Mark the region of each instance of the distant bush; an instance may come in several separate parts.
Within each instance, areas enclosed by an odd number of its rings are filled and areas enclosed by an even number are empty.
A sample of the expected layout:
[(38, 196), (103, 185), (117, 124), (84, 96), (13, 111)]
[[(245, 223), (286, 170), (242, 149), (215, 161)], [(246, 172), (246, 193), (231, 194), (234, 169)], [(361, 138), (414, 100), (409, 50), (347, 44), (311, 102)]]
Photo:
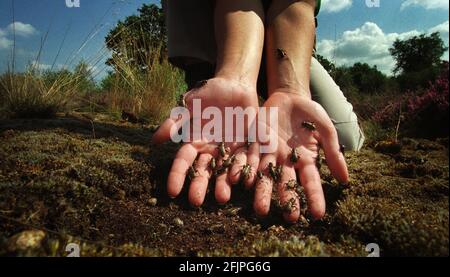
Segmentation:
[(439, 76), (434, 82), (430, 83), (429, 87), (421, 92), (409, 92), (388, 103), (385, 108), (374, 114), (373, 119), (386, 128), (391, 128), (396, 125), (399, 119), (401, 120), (402, 128), (405, 134), (428, 138), (448, 136), (449, 132), (449, 112), (448, 63), (445, 63)]
[(53, 116), (58, 112), (64, 111), (82, 95), (96, 89), (96, 85), (85, 63), (81, 62), (73, 72), (66, 69), (62, 69), (57, 71), (45, 71), (41, 72), (36, 66), (32, 65), (23, 73), (6, 72), (0, 76), (0, 107), (3, 115), (10, 117), (19, 117), (23, 118), (32, 117), (49, 117)]
[[(126, 111), (146, 120), (153, 124), (158, 124), (169, 115), (170, 109), (176, 105), (179, 95), (186, 90), (186, 86), (184, 82), (184, 77), (181, 71), (172, 66), (167, 59), (161, 59), (163, 54), (159, 48), (152, 48), (147, 50), (147, 55), (146, 64), (142, 66), (138, 66), (130, 61), (131, 58), (125, 54), (121, 55), (113, 55), (113, 61), (115, 66), (115, 70), (111, 72), (102, 80), (101, 85), (103, 92), (96, 95), (94, 101), (113, 114), (121, 115), (122, 111)], [(125, 47), (132, 47), (128, 45)]]

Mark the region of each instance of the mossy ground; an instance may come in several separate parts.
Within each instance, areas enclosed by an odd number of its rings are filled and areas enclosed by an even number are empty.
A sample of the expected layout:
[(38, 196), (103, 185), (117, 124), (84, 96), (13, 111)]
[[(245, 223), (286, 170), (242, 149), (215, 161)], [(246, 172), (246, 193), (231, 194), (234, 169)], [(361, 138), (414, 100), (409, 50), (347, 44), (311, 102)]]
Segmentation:
[[(289, 225), (283, 223), (275, 205), (270, 217), (263, 219), (256, 218), (252, 210), (252, 193), (235, 186), (233, 201), (224, 207), (215, 203), (212, 192), (208, 194), (205, 205), (199, 209), (191, 208), (186, 200), (186, 190), (176, 201), (166, 198), (165, 181), (178, 146), (170, 143), (156, 147), (150, 145), (151, 128), (110, 120), (103, 115), (71, 114), (52, 119), (0, 120), (0, 255), (19, 255), (66, 256), (65, 247), (70, 241), (81, 244), (81, 255), (96, 256), (356, 256), (366, 256), (365, 247), (368, 243), (378, 243), (381, 248), (381, 256), (448, 256), (449, 209), (448, 139), (432, 141), (416, 139), (402, 139), (400, 153), (383, 154), (383, 148), (367, 146), (362, 152), (346, 154), (352, 181), (349, 186), (338, 185), (331, 177), (325, 165), (321, 168), (322, 179), (328, 205), (326, 217), (322, 220)], [(38, 246), (25, 249), (14, 247), (13, 236), (23, 231), (33, 229), (43, 230), (46, 236)], [(149, 202), (150, 197), (159, 199), (156, 206)]]

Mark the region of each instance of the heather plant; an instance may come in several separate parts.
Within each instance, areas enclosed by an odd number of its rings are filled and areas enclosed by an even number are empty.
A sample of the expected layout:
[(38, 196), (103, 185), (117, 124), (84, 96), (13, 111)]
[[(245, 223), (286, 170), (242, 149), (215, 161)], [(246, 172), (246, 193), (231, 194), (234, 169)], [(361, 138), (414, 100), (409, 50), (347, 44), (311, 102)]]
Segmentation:
[(411, 135), (430, 138), (448, 136), (449, 131), (448, 127), (449, 121), (449, 105), (448, 74), (448, 63), (444, 63), (439, 77), (433, 82), (431, 82), (428, 88), (422, 91), (416, 92), (410, 91), (389, 102), (384, 109), (377, 112), (373, 115), (373, 120), (381, 125), (385, 128), (394, 128), (400, 119), (402, 128), (401, 129), (405, 135)]

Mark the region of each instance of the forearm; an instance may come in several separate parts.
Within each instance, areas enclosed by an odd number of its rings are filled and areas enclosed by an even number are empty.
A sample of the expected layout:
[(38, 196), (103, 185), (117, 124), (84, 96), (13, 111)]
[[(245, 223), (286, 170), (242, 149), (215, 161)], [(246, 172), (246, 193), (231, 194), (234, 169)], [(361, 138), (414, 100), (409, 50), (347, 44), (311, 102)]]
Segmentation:
[(267, 16), (268, 24), (266, 39), (267, 53), (267, 73), (268, 89), (269, 95), (276, 91), (280, 91), (297, 93), (309, 98), (311, 97), (309, 90), (310, 72), (311, 57), (314, 45), (315, 29), (314, 16), (315, 0), (304, 1), (282, 0), (277, 0), (272, 3)]
[(215, 14), (215, 27), (217, 46), (217, 54), (216, 77), (222, 77), (237, 80), (240, 82), (255, 88), (261, 63), (262, 51), (264, 43), (264, 11), (260, 0), (217, 0)]

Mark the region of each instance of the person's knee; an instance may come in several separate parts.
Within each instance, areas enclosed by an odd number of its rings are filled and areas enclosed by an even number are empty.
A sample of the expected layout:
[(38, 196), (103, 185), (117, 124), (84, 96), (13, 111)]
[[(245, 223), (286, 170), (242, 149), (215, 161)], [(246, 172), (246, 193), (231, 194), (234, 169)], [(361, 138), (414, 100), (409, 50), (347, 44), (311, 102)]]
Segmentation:
[(346, 150), (351, 151), (357, 151), (361, 150), (365, 140), (364, 134), (357, 121), (349, 122), (337, 124), (336, 127), (338, 134), (339, 139), (339, 143), (344, 146)]

